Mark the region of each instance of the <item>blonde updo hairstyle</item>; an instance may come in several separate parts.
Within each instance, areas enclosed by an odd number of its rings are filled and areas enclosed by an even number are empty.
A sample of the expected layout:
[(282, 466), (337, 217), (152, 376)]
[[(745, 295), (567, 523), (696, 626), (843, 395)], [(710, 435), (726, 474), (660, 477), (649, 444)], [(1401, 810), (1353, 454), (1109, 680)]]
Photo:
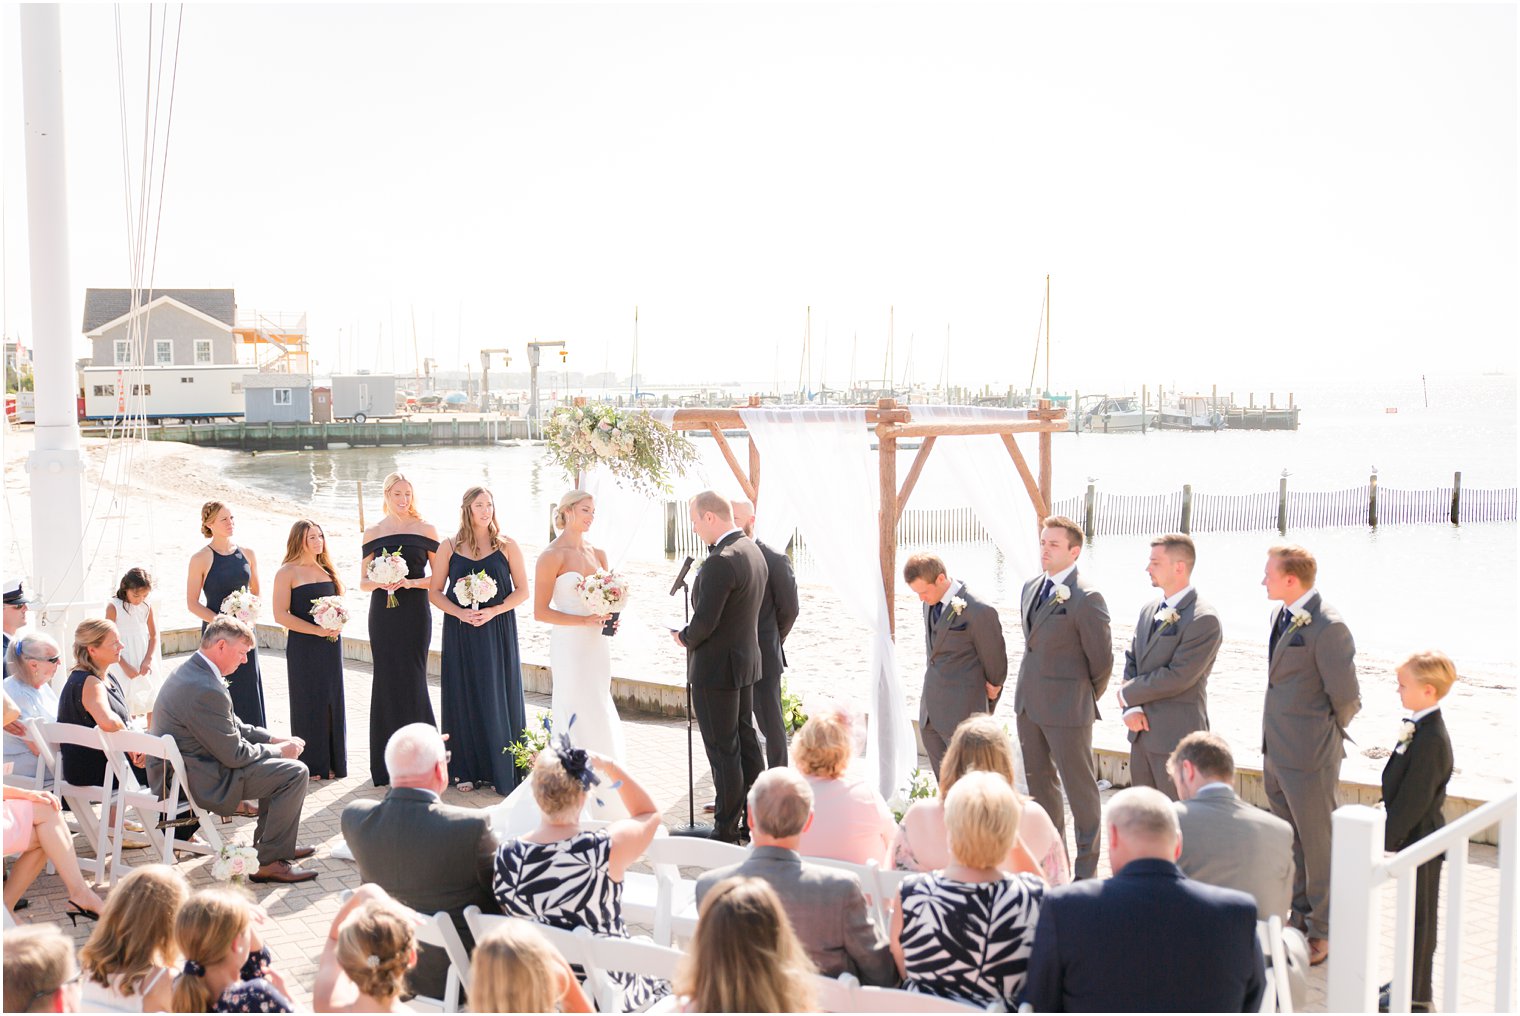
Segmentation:
[(368, 903), (343, 925), (338, 935), (336, 956), (339, 965), (360, 991), (386, 1006), (403, 993), (407, 974), (415, 964), (416, 937), (409, 918), (389, 901), (380, 900)]
[(92, 618), (82, 621), (76, 628), (73, 641), (74, 669), (87, 671), (97, 677), (103, 677), (105, 671), (94, 663), (90, 656), (90, 649), (100, 646), (107, 638), (119, 635), (115, 624), (103, 618)]
[(413, 487), (413, 498), (404, 517), (421, 521), (421, 516), (416, 507), (416, 493), (415, 486), (405, 474), (398, 471), (389, 474), (385, 477), (382, 486), (382, 491), (385, 496), (383, 503), (383, 511), (387, 514), (393, 514), (388, 496), (392, 488), (399, 483), (406, 483)]
[(568, 513), (571, 508), (582, 501), (593, 497), (590, 493), (582, 489), (574, 489), (563, 495), (557, 504), (551, 511), (551, 520), (554, 527), (558, 531), (563, 532), (568, 524)]
[(853, 725), (850, 717), (844, 709), (834, 706), (813, 713), (795, 735), (791, 751), (792, 763), (804, 775), (836, 780), (846, 771), (853, 753)]
[(557, 754), (552, 749), (546, 749), (538, 755), (531, 773), (532, 792), (535, 801), (546, 818), (551, 818), (571, 813), (578, 814), (584, 803), (586, 792), (579, 780), (566, 772)]
[(228, 507), (225, 503), (213, 500), (203, 504), (200, 514), (200, 530), (203, 536), (209, 538), (213, 536), (213, 532), (209, 524), (216, 518), (219, 513)]

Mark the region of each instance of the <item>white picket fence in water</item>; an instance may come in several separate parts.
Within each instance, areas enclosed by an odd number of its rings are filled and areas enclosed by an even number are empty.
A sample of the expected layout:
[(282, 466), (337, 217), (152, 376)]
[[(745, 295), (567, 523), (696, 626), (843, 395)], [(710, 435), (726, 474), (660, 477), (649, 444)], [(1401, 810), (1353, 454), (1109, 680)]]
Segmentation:
[(1340, 807), (1332, 816), (1331, 927), (1327, 1006), (1329, 1012), (1376, 1012), (1382, 910), (1381, 887), (1390, 880), (1396, 881), (1395, 942), (1390, 1011), (1409, 1012), (1411, 999), (1416, 869), (1426, 862), (1445, 854), (1445, 918), (1439, 927), (1444, 979), (1439, 1011), (1458, 1012), (1461, 984), (1464, 978), (1462, 940), (1469, 838), (1495, 825), (1499, 827), (1499, 877), (1498, 934), (1495, 961), (1494, 1011), (1509, 1012), (1514, 1010), (1516, 928), (1517, 794), (1511, 793), (1478, 808), (1391, 857), (1384, 858), (1385, 811), (1359, 805)]

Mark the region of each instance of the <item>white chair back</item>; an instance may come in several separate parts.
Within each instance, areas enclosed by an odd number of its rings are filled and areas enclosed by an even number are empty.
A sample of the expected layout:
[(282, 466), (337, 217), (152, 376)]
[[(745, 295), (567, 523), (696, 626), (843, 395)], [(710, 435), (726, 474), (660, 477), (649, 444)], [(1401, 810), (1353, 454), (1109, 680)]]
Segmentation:
[(1267, 971), (1267, 980), (1258, 1012), (1263, 1013), (1290, 1013), (1294, 1012), (1289, 973), (1289, 963), (1285, 949), (1282, 917), (1274, 914), (1267, 921), (1257, 921), (1258, 939), (1264, 952), (1270, 961)]
[[(110, 807), (118, 798), (113, 768), (108, 764), (105, 768), (102, 786), (76, 786), (65, 781), (60, 767), (56, 772), (55, 793), (68, 804), (82, 832), (94, 851), (94, 860), (78, 859), (82, 871), (92, 870), (96, 882), (105, 882), (107, 874), (107, 858), (113, 851), (114, 842), (108, 820)], [(105, 753), (106, 746), (100, 731), (96, 728), (64, 723), (33, 720), (29, 724), (55, 760), (61, 764), (61, 746), (69, 745), (93, 749)]]
[(470, 959), (451, 917), (446, 911), (438, 911), (428, 921), (416, 927), (415, 932), (418, 943), (444, 949), (449, 961), (444, 997), (440, 999), (431, 999), (424, 996), (415, 996), (408, 1004), (414, 1006), (419, 1003), (430, 1008), (436, 1006), (438, 1011), (450, 1013), (461, 1012), (461, 990), (467, 985), (470, 974)]
[(985, 1007), (942, 997), (896, 989), (862, 986), (855, 993), (856, 1012), (938, 1012), (942, 1013), (1003, 1011), (1001, 1004)]
[[(116, 773), (122, 792), (114, 829), (114, 842), (121, 842), (127, 807), (138, 812), (147, 834), (165, 864), (174, 865), (176, 850), (202, 854), (218, 854), (223, 845), (215, 817), (196, 804), (185, 780), (182, 756), (172, 735), (155, 736), (131, 730), (102, 734), (108, 761)], [(139, 753), (163, 762), (163, 792), (138, 786), (128, 757), (129, 753)], [(177, 839), (178, 827), (170, 825), (159, 831), (159, 821), (174, 820), (192, 814), (198, 818), (205, 844)], [(117, 881), (122, 859), (119, 850), (111, 861), (111, 884)]]
[(26, 729), (25, 739), (38, 749), (33, 773), (29, 775), (6, 772), (3, 779), (4, 784), (25, 789), (42, 790), (56, 793), (54, 786), (57, 763), (52, 751), (44, 742), (36, 724), (46, 721), (39, 717), (29, 717), (20, 721)]
[[(695, 897), (696, 881), (681, 877), (680, 868), (697, 868), (703, 872), (741, 862), (748, 857), (748, 849), (732, 844), (695, 837), (663, 836), (663, 831), (651, 843), (644, 856), (654, 870), (657, 882), (656, 905), (652, 920), (654, 942), (667, 947), (675, 940), (688, 939), (694, 934), (697, 916)], [(625, 875), (625, 917), (627, 884)]]
[(597, 989), (597, 1006), (600, 1012), (616, 1012), (621, 1010), (623, 999), (622, 991), (615, 981), (605, 975), (611, 971), (627, 972), (669, 981), (675, 977), (679, 965), (685, 954), (680, 950), (661, 945), (645, 939), (634, 939), (603, 935), (592, 935), (588, 933), (592, 962), (599, 975)]
[(901, 879), (896, 880), (890, 893), (884, 888), (880, 865), (874, 859), (866, 864), (861, 864), (830, 858), (803, 856), (803, 863), (840, 869), (855, 874), (865, 895), (870, 903), (872, 916), (878, 927), (885, 935), (890, 927), (890, 900), (896, 896), (895, 886)]

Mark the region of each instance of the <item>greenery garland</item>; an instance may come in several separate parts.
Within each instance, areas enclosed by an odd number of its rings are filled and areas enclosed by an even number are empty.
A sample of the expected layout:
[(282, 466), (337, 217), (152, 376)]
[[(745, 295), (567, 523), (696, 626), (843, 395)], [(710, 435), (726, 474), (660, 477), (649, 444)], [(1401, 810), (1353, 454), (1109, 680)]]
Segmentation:
[(634, 489), (650, 497), (671, 492), (670, 476), (683, 474), (697, 459), (697, 451), (686, 437), (659, 422), (643, 411), (626, 411), (610, 405), (560, 407), (553, 411), (544, 423), (544, 435), (550, 456), (572, 477), (583, 475), (598, 465), (605, 465), (617, 476), (629, 482)]

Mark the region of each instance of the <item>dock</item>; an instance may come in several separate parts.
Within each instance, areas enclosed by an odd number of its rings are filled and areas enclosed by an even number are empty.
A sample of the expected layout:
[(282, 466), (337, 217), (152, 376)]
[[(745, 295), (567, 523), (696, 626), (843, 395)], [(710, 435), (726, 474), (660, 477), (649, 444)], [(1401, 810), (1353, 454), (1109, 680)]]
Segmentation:
[[(235, 423), (148, 424), (142, 432), (149, 439), (244, 451), (277, 451), (324, 450), (334, 446), (363, 447), (397, 446), (401, 447), (432, 446), (491, 445), (503, 441), (529, 439), (527, 419), (486, 415), (463, 417), (433, 417), (422, 419), (369, 420), (364, 422), (292, 423)], [(108, 437), (111, 427), (81, 427), (83, 436)]]

